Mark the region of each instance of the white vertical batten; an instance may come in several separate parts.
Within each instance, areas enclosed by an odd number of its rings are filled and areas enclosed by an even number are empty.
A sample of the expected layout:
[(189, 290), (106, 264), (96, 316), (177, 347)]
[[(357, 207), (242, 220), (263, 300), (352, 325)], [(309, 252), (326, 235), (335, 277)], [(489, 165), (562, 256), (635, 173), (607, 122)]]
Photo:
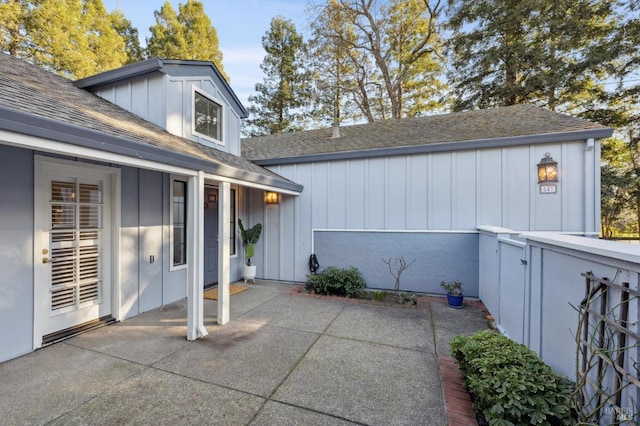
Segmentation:
[(594, 216), (595, 224), (595, 233), (600, 234), (601, 230), (601, 220), (600, 222), (601, 214), (601, 172), (600, 174), (601, 164), (600, 160), (601, 158), (601, 142), (599, 138), (594, 141), (594, 160), (596, 166), (594, 170), (595, 174), (594, 179), (594, 196), (595, 218)]
[(218, 190), (219, 196), (218, 229), (219, 229), (218, 248), (218, 311), (217, 320), (218, 324), (223, 325), (229, 322), (230, 318), (230, 222), (231, 218), (230, 203), (230, 184), (227, 182), (220, 182)]
[(187, 261), (188, 267), (187, 280), (188, 292), (187, 315), (187, 339), (192, 341), (209, 334), (204, 326), (203, 302), (204, 268), (204, 172), (199, 171), (197, 175), (189, 178), (187, 201)]
[(595, 183), (596, 185), (595, 168), (596, 164), (594, 156), (595, 152), (594, 147), (595, 143), (594, 139), (590, 138), (585, 141), (584, 156), (584, 186), (585, 190), (584, 197), (584, 227), (583, 229), (585, 233), (595, 232), (598, 228), (596, 224), (595, 207), (596, 192)]

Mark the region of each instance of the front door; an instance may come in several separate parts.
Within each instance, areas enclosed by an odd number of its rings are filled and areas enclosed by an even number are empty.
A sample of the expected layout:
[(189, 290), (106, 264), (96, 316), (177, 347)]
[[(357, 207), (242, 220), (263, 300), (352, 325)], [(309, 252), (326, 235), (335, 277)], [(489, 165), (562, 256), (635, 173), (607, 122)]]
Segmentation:
[(204, 235), (204, 242), (205, 246), (204, 257), (204, 285), (207, 286), (218, 282), (218, 188), (208, 187), (205, 190)]
[(43, 336), (112, 315), (111, 248), (111, 199), (112, 195), (111, 174), (102, 168), (90, 169), (55, 163), (38, 162), (35, 194), (34, 325), (34, 347), (41, 346)]

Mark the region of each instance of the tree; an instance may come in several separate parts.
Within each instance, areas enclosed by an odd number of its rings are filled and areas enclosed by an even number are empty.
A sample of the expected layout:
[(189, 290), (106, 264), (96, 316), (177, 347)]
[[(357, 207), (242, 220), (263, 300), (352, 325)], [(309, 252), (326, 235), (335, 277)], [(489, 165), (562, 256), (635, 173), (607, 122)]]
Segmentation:
[(616, 233), (626, 228), (620, 224), (621, 220), (633, 205), (632, 194), (628, 189), (632, 187), (633, 175), (632, 168), (628, 167), (632, 163), (627, 144), (620, 138), (609, 138), (602, 144), (601, 167), (601, 222), (602, 234), (604, 238), (614, 237)]
[(356, 104), (367, 121), (391, 118), (397, 119), (409, 116), (413, 116), (439, 108), (438, 98), (444, 87), (437, 77), (442, 71), (442, 64), (439, 59), (440, 43), (436, 30), (436, 22), (440, 12), (440, 1), (430, 2), (426, 0), (391, 0), (387, 1), (363, 0), (330, 0), (325, 7), (315, 6), (320, 10), (314, 35), (315, 42), (332, 44), (344, 49), (350, 62), (349, 72), (341, 81), (341, 93), (347, 96)]
[(293, 22), (278, 16), (271, 20), (270, 28), (262, 38), (262, 43), (266, 53), (261, 68), (265, 75), (263, 82), (255, 85), (256, 94), (249, 97), (250, 104), (248, 111), (252, 116), (246, 122), (244, 131), (254, 136), (273, 134), (301, 129), (303, 125), (303, 117), (302, 110), (310, 101), (309, 76), (304, 64), (305, 46), (302, 36), (299, 35)]
[(312, 113), (315, 121), (322, 122), (326, 124), (338, 124), (343, 120), (358, 120), (362, 115), (355, 101), (358, 92), (358, 87), (355, 75), (358, 62), (350, 59), (349, 45), (334, 34), (348, 34), (351, 39), (349, 28), (345, 28), (345, 19), (340, 16), (332, 16), (331, 13), (341, 14), (340, 8), (335, 7), (325, 13), (319, 13), (318, 18), (311, 23), (312, 37), (308, 44), (309, 60), (309, 65), (313, 87), (313, 96), (315, 108)]
[(626, 0), (617, 6), (619, 23), (600, 48), (606, 52), (612, 49), (617, 55), (615, 61), (608, 65), (607, 71), (611, 88), (591, 101), (581, 114), (582, 117), (613, 127), (616, 131), (613, 138), (603, 141), (601, 158), (602, 166), (601, 174), (602, 226), (604, 237), (611, 236), (616, 232), (632, 229), (640, 236), (640, 77), (638, 72), (640, 68), (640, 10), (636, 1)]
[(34, 0), (29, 2), (24, 20), (26, 41), (18, 55), (29, 59), (37, 65), (71, 78), (80, 78), (118, 67), (125, 63), (126, 57), (123, 40), (112, 26), (110, 17), (106, 12), (101, 0)]
[(607, 68), (612, 65), (619, 53), (609, 43), (616, 28), (615, 0), (505, 0), (450, 0), (448, 27), (452, 34), (447, 44), (451, 66), (448, 79), (453, 87), (454, 102), (453, 106), (455, 111), (530, 102), (546, 106), (552, 110), (578, 108), (584, 102), (601, 95), (605, 88), (597, 83), (605, 77)]
[(25, 58), (36, 64), (70, 78), (79, 78), (121, 66), (126, 62), (125, 42), (113, 26), (113, 15), (107, 13), (101, 0), (8, 0), (0, 4), (0, 45), (2, 50), (14, 56)]
[(4, 51), (13, 56), (17, 57), (23, 48), (25, 40), (25, 18), (27, 14), (27, 6), (26, 2), (19, 0), (9, 0), (0, 3), (0, 50)]
[(110, 15), (113, 27), (116, 31), (123, 39), (125, 43), (125, 47), (124, 47), (127, 57), (125, 64), (129, 64), (138, 62), (144, 59), (144, 50), (140, 45), (138, 31), (132, 24), (130, 20), (126, 18), (124, 14), (120, 9), (115, 9)]
[(173, 8), (168, 0), (166, 0), (160, 11), (154, 11), (156, 24), (149, 28), (151, 35), (147, 40), (147, 54), (151, 57), (159, 57), (175, 59), (187, 59), (212, 61), (227, 81), (229, 80), (223, 69), (222, 62), (223, 55), (219, 48), (219, 42), (216, 29), (212, 26), (210, 20), (204, 11), (203, 3), (196, 0), (187, 0), (187, 4), (179, 4), (179, 14)]
[(118, 32), (114, 26), (113, 15), (107, 12), (101, 0), (83, 0), (83, 10), (81, 16), (81, 25), (85, 37), (87, 37), (87, 48), (89, 53), (90, 63), (84, 75), (74, 75), (78, 78), (84, 77), (105, 71), (117, 68), (127, 63), (129, 57), (126, 48), (126, 44), (124, 39)]
[(147, 56), (151, 57), (180, 58), (182, 52), (186, 51), (186, 43), (182, 31), (182, 27), (177, 13), (168, 0), (166, 0), (164, 4), (159, 11), (154, 11), (154, 15), (156, 24), (149, 28), (151, 36), (146, 39), (147, 49)]

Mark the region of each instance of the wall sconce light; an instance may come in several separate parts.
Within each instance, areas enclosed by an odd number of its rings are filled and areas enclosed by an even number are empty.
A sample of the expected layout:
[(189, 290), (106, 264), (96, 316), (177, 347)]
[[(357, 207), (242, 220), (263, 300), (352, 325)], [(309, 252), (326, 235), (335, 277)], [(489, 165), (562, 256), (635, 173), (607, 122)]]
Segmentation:
[(537, 165), (538, 169), (538, 183), (551, 182), (558, 182), (558, 175), (557, 162), (553, 160), (548, 151)]
[(279, 200), (278, 193), (274, 192), (265, 192), (265, 203), (268, 204), (278, 204)]
[(557, 188), (554, 182), (558, 182), (558, 173), (557, 162), (553, 160), (548, 151), (537, 165), (538, 173), (538, 183), (541, 184), (540, 189), (540, 193), (557, 193)]

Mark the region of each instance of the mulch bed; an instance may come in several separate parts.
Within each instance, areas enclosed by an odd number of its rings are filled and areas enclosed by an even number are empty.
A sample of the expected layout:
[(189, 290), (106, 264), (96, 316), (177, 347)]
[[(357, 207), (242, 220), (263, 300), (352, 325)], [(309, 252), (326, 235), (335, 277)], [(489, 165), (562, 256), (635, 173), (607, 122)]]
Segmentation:
[[(358, 297), (348, 298), (343, 296), (315, 294), (308, 290), (305, 285), (297, 285), (292, 287), (288, 294), (306, 297), (318, 298), (332, 300), (354, 303), (364, 303), (377, 305), (426, 310), (429, 309), (429, 304), (433, 302), (438, 303), (447, 303), (446, 295), (439, 296), (435, 295), (420, 295), (400, 292), (401, 297), (396, 296), (395, 292), (387, 290), (379, 290), (387, 294), (385, 300), (376, 300), (376, 295), (377, 291), (365, 291), (363, 297)], [(486, 307), (478, 300), (465, 300), (463, 305), (475, 305), (484, 313), (488, 314)], [(410, 304), (406, 302), (405, 297), (410, 297), (415, 299), (415, 303)]]

